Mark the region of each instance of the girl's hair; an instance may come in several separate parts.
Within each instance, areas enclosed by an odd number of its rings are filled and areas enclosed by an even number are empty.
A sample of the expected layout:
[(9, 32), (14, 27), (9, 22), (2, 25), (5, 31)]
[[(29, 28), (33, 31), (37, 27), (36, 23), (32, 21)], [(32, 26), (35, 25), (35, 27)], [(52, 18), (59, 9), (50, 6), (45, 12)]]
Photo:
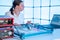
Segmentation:
[(13, 5), (10, 10), (12, 15), (14, 15), (13, 12), (14, 8), (15, 10), (16, 5), (18, 5), (22, 2), (24, 1), (20, 0), (14, 0), (13, 3)]

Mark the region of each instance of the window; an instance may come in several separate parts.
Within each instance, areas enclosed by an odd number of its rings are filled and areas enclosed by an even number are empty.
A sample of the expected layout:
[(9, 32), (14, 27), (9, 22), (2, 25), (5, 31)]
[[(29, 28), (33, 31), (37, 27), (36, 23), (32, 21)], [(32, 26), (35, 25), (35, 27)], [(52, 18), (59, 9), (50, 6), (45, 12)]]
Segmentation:
[(44, 19), (49, 19), (49, 7), (42, 7), (41, 12), (41, 18)]
[(34, 8), (34, 18), (40, 18), (40, 8)]
[(34, 4), (33, 2), (34, 6), (34, 7), (39, 6), (40, 6), (40, 0), (34, 0)]
[(9, 11), (10, 7), (1, 7), (0, 5), (0, 15), (5, 15), (6, 12)]
[(0, 0), (0, 5), (9, 6), (13, 5), (12, 4), (12, 1), (14, 0)]
[(55, 5), (60, 5), (60, 0), (51, 0), (51, 4), (52, 6)]
[(50, 0), (42, 0), (42, 6), (49, 6)]
[(32, 18), (33, 16), (33, 8), (25, 8), (24, 11), (24, 18)]

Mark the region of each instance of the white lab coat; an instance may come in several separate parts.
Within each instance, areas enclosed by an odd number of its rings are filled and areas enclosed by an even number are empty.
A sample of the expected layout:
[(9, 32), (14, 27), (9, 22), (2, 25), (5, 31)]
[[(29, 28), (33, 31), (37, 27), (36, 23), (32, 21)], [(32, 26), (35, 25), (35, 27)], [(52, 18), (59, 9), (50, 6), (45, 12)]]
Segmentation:
[[(19, 24), (23, 24), (24, 22), (24, 14), (22, 13), (21, 12), (19, 16), (14, 15), (16, 14), (12, 15), (10, 11), (9, 12), (5, 12), (7, 13), (4, 15), (9, 16), (13, 18), (14, 18), (14, 23)], [(14, 33), (21, 35), (21, 32), (18, 30), (22, 29), (18, 26), (13, 26), (14, 30)], [(18, 36), (16, 35), (14, 34), (14, 36)], [(19, 35), (18, 37), (20, 37)]]
[(19, 16), (14, 15), (16, 14), (12, 15), (10, 11), (5, 13), (7, 14), (6, 15), (11, 17), (14, 18), (14, 23), (19, 24), (23, 24), (24, 22), (24, 14), (22, 13), (21, 12)]

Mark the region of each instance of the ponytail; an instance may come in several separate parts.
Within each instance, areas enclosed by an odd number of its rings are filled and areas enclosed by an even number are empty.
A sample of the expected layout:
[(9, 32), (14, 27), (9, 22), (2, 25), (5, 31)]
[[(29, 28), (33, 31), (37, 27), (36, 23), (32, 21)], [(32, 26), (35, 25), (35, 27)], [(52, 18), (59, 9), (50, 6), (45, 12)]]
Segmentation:
[(13, 6), (10, 10), (11, 14), (14, 15), (13, 11), (14, 9), (14, 8)]

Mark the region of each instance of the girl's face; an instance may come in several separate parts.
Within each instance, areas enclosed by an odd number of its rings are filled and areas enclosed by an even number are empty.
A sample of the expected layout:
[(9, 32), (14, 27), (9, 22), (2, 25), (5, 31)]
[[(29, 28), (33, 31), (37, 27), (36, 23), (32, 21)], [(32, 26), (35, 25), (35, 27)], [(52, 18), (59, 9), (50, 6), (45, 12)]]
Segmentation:
[(22, 1), (22, 4), (21, 2), (19, 6), (18, 4), (18, 9), (19, 11), (23, 11), (24, 9), (24, 3)]

